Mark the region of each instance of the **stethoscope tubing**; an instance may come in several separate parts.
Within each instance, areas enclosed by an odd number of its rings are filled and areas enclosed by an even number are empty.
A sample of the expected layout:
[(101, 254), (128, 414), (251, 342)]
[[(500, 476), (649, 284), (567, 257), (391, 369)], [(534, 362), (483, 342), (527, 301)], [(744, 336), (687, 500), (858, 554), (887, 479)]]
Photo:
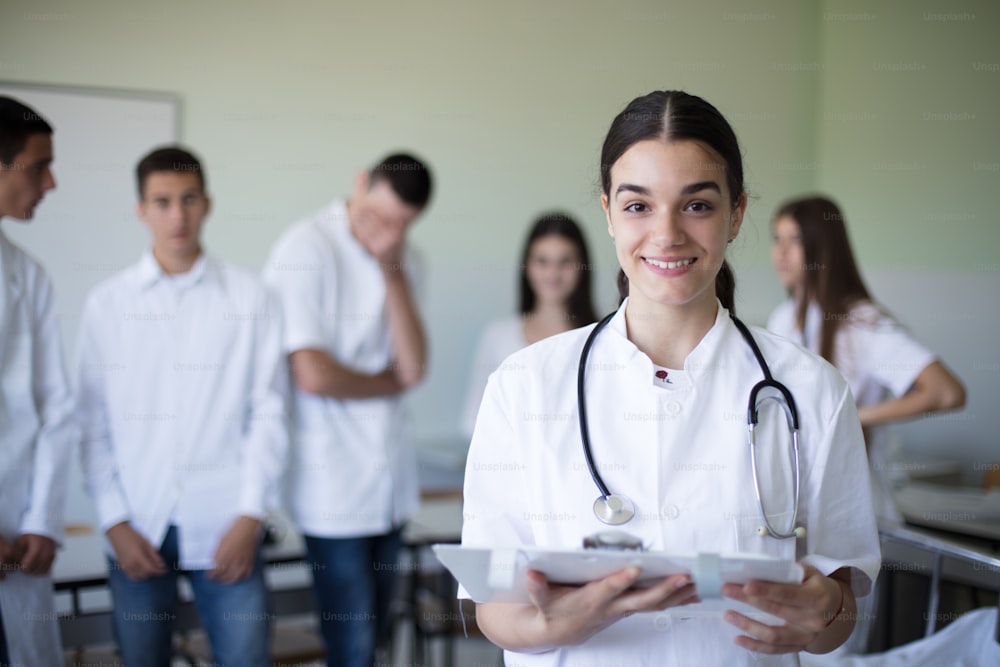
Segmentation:
[(587, 338), (582, 349), (579, 362), (577, 382), (577, 387), (580, 435), (586, 461), (591, 475), (602, 496), (605, 500), (612, 494), (599, 473), (595, 462), (590, 444), (589, 430), (585, 394), (585, 385), (586, 367), (590, 352), (598, 334), (613, 318), (616, 313), (613, 311), (598, 322)]
[[(751, 464), (756, 502), (765, 525), (761, 528), (774, 538), (785, 539), (804, 534), (796, 526), (800, 486), (800, 461), (798, 443), (799, 420), (797, 407), (793, 396), (787, 387), (774, 379), (758, 345), (746, 325), (730, 312), (731, 319), (750, 348), (765, 378), (754, 385), (750, 392), (748, 403), (747, 419)], [(758, 396), (760, 391), (768, 388), (776, 390), (784, 400), (783, 406), (792, 440), (792, 461), (794, 481), (793, 492), (793, 507), (790, 530), (786, 532), (778, 531), (773, 528), (763, 506), (757, 464), (755, 430), (758, 423)], [(613, 311), (597, 323), (585, 341), (580, 356), (577, 379), (578, 417), (581, 441), (589, 472), (601, 495), (595, 506), (602, 501), (606, 504), (612, 494), (599, 472), (592, 452), (585, 395), (585, 384), (587, 364), (591, 349), (600, 331), (613, 319), (617, 311)], [(611, 522), (598, 515), (601, 522), (619, 524), (631, 520), (632, 516)], [(768, 397), (763, 400), (778, 400), (773, 397)]]

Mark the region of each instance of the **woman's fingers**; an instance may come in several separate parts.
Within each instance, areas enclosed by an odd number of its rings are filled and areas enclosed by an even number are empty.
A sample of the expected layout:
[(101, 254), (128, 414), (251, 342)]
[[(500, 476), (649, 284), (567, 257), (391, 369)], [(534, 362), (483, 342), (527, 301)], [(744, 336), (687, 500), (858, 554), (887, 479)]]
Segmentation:
[(697, 595), (696, 588), (689, 575), (681, 574), (668, 577), (661, 580), (649, 587), (633, 589), (615, 599), (611, 609), (620, 613), (633, 613), (649, 611), (659, 611), (667, 608), (700, 601)]
[(815, 633), (803, 631), (795, 626), (789, 625), (772, 626), (753, 619), (737, 612), (730, 610), (725, 613), (724, 619), (747, 634), (735, 639), (737, 645), (756, 652), (770, 654), (797, 652), (803, 650), (815, 637)]

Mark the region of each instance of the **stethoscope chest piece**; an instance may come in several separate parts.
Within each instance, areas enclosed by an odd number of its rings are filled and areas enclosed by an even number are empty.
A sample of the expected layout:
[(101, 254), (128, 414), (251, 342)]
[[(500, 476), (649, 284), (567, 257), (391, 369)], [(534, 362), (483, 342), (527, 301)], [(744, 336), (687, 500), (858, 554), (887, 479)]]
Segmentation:
[(602, 522), (608, 525), (621, 525), (630, 521), (635, 515), (635, 507), (631, 500), (624, 496), (616, 494), (610, 494), (606, 496), (600, 496), (594, 501), (593, 509), (596, 517)]

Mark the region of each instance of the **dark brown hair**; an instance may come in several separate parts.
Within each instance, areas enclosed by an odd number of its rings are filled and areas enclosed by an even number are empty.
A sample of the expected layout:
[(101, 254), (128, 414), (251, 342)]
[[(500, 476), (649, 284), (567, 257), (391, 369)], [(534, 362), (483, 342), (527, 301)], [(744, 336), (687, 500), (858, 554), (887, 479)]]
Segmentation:
[(141, 200), (144, 196), (146, 181), (150, 174), (158, 172), (192, 173), (197, 177), (202, 194), (206, 193), (206, 179), (201, 162), (193, 153), (179, 146), (164, 146), (153, 150), (141, 159), (136, 168), (136, 176), (138, 193)]
[(24, 150), (29, 136), (33, 134), (44, 134), (51, 135), (54, 131), (49, 123), (30, 107), (13, 98), (5, 96), (0, 96), (0, 162), (4, 165), (10, 165), (16, 156)]
[(805, 264), (805, 282), (801, 300), (796, 305), (796, 323), (800, 330), (804, 329), (806, 311), (811, 301), (816, 301), (823, 314), (820, 335), (819, 354), (834, 364), (834, 340), (841, 325), (848, 321), (852, 307), (862, 301), (871, 301), (870, 294), (859, 272), (849, 240), (843, 214), (835, 202), (823, 196), (810, 196), (789, 201), (779, 207), (773, 221), (786, 217), (792, 219), (799, 229)]
[(425, 207), (430, 198), (432, 189), (432, 181), (429, 169), (425, 164), (410, 154), (402, 153), (396, 153), (383, 158), (370, 172), (369, 188), (381, 180), (388, 183), (395, 194), (405, 203), (421, 209)]

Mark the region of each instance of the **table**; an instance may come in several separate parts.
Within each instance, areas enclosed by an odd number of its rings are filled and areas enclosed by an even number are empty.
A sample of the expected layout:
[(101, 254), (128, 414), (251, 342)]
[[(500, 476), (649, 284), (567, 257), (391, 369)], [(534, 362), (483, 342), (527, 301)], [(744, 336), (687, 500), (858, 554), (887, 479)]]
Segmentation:
[[(425, 497), (421, 505), (421, 509), (404, 530), (404, 543), (410, 566), (405, 584), (406, 613), (412, 623), (414, 632), (413, 655), (415, 664), (425, 664), (425, 642), (436, 636), (444, 636), (448, 641), (446, 648), (446, 664), (451, 665), (454, 661), (450, 630), (432, 631), (420, 616), (419, 599), (420, 583), (418, 574), (423, 570), (421, 554), (434, 544), (460, 542), (463, 517), (463, 504), (460, 490), (446, 490)], [(442, 568), (439, 573), (447, 585), (438, 597), (450, 608), (457, 596), (457, 590), (450, 574)], [(446, 614), (443, 622), (446, 628), (450, 623), (450, 614)]]
[[(879, 530), (882, 545), (883, 569), (899, 569), (930, 575), (930, 592), (926, 614), (925, 636), (932, 634), (936, 629), (941, 580), (946, 580), (1000, 592), (1000, 552), (997, 541), (975, 535), (963, 535), (961, 522), (951, 522), (948, 532), (923, 527), (880, 521)], [(1000, 643), (1000, 616), (999, 614), (994, 638)]]

